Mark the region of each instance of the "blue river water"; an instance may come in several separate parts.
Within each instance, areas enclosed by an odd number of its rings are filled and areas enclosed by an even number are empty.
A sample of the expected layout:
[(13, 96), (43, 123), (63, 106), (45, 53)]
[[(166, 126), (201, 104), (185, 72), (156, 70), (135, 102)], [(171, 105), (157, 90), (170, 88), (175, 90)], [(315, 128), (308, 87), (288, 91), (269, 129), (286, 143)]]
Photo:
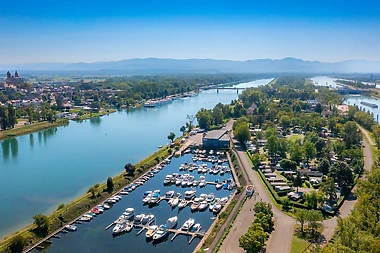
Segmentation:
[[(179, 99), (155, 108), (142, 108), (119, 111), (110, 115), (81, 122), (70, 122), (69, 126), (55, 128), (6, 140), (0, 142), (0, 237), (3, 237), (22, 228), (32, 222), (32, 216), (38, 213), (48, 214), (56, 209), (60, 203), (67, 203), (85, 193), (90, 186), (106, 180), (108, 176), (113, 176), (122, 172), (125, 164), (129, 162), (135, 163), (156, 151), (157, 146), (167, 144), (167, 135), (172, 131), (178, 136), (180, 127), (187, 121), (186, 115), (194, 115), (201, 107), (211, 109), (218, 103), (229, 103), (239, 95), (233, 90), (220, 90), (218, 94), (215, 89), (201, 92), (198, 96), (185, 99)], [(263, 79), (241, 84), (248, 88), (266, 84), (273, 79)]]

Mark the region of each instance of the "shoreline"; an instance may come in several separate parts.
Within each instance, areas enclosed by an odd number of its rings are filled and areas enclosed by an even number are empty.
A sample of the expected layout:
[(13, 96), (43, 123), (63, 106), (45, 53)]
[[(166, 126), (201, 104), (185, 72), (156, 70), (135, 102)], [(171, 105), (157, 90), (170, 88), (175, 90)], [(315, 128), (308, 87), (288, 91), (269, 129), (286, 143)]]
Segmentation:
[(11, 129), (4, 130), (0, 132), (0, 141), (20, 136), (37, 132), (51, 128), (56, 127), (69, 125), (69, 120), (64, 119), (60, 119), (55, 122), (51, 123), (47, 121), (39, 122), (28, 125), (23, 126)]

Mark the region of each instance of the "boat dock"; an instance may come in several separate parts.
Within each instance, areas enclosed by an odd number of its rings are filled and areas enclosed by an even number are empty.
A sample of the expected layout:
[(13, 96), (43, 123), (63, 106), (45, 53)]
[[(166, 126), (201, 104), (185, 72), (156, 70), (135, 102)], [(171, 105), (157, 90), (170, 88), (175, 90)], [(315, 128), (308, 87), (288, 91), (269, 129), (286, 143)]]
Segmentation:
[[(168, 229), (169, 232), (175, 234), (169, 239), (172, 241), (178, 236), (180, 235), (191, 236), (188, 242), (190, 245), (195, 238), (199, 237), (203, 237), (205, 236), (205, 232), (200, 232), (201, 227), (198, 230), (194, 231), (185, 231), (180, 228), (178, 229)], [(136, 234), (136, 235), (140, 235), (144, 230), (148, 230), (149, 226), (150, 225), (144, 225), (138, 224), (140, 225), (135, 225), (133, 226), (137, 228), (141, 228)]]

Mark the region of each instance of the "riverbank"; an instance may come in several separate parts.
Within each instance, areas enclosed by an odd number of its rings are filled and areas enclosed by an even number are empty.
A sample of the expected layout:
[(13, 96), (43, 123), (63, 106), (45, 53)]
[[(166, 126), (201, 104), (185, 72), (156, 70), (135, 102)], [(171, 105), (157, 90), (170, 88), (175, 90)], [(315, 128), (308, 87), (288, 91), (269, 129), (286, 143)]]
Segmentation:
[[(113, 178), (114, 190), (110, 193), (106, 191), (106, 183), (96, 184), (96, 192), (93, 197), (92, 193), (87, 193), (68, 204), (60, 208), (48, 216), (50, 224), (47, 234), (50, 234), (61, 227), (62, 218), (65, 224), (71, 222), (88, 211), (89, 207), (98, 205), (136, 179), (170, 155), (172, 151), (168, 146), (166, 146), (136, 164), (135, 163), (136, 170), (134, 173), (128, 176), (123, 172)], [(12, 236), (6, 237), (0, 242), (0, 252), (6, 252), (8, 246), (15, 235), (21, 235), (27, 243), (26, 248), (34, 244), (44, 237), (37, 234), (35, 230), (35, 225), (31, 224), (22, 230), (15, 233)]]
[(92, 118), (99, 117), (106, 115), (108, 115), (117, 111), (114, 109), (103, 109), (98, 112), (89, 112), (79, 116), (74, 119), (75, 120), (84, 120)]
[(61, 126), (68, 125), (69, 121), (66, 119), (59, 119), (56, 121), (51, 123), (46, 121), (43, 122), (33, 123), (29, 125), (26, 125), (2, 131), (0, 131), (0, 140), (3, 140), (27, 134), (32, 133), (51, 128)]

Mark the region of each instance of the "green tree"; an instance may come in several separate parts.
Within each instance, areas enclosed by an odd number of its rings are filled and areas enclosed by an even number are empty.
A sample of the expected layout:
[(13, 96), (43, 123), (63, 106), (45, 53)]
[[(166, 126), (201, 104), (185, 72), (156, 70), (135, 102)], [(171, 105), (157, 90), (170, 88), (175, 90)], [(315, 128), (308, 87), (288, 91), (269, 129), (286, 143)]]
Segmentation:
[(297, 174), (294, 180), (294, 186), (297, 187), (297, 191), (298, 193), (298, 188), (301, 187), (302, 187), (302, 185), (303, 181), (299, 172), (297, 172)]
[(301, 162), (304, 156), (304, 154), (303, 156), (304, 151), (301, 145), (297, 142), (296, 142), (291, 146), (290, 151), (290, 159), (294, 161), (298, 164)]
[(333, 149), (335, 153), (338, 157), (339, 159), (343, 159), (345, 148), (346, 150), (346, 144), (341, 140), (337, 140), (337, 141), (333, 143)]
[(324, 203), (325, 199), (324, 194), (316, 191), (314, 190), (309, 193), (305, 193), (304, 196), (304, 197), (306, 204), (309, 208), (316, 209), (318, 208)]
[(289, 116), (285, 115), (283, 115), (280, 119), (280, 123), (281, 127), (283, 127), (285, 129), (289, 128), (291, 124), (291, 120)]
[(213, 123), (214, 125), (218, 125), (223, 123), (223, 118), (224, 118), (222, 109), (216, 106), (215, 106), (212, 111), (212, 115)]
[(271, 218), (273, 217), (272, 207), (270, 203), (262, 202), (257, 202), (254, 206), (253, 210), (254, 208), (255, 213), (263, 213), (267, 216)]
[(13, 128), (14, 128), (14, 127), (17, 122), (16, 117), (15, 110), (12, 104), (8, 104), (8, 119), (9, 123), (8, 121), (10, 127)]
[(288, 170), (296, 170), (297, 168), (297, 163), (294, 161), (287, 159), (283, 159), (280, 161), (280, 165), (283, 169)]
[(311, 141), (307, 140), (304, 144), (305, 155), (307, 162), (308, 162), (314, 158), (315, 157), (315, 153), (316, 153), (315, 147), (313, 143)]
[(320, 162), (318, 166), (318, 170), (325, 175), (327, 175), (329, 173), (330, 163), (328, 159), (324, 158), (320, 161)]
[(354, 183), (354, 179), (353, 174), (351, 170), (348, 165), (344, 162), (338, 161), (332, 167), (330, 172), (330, 176), (334, 178), (336, 183), (344, 190), (346, 190)]
[(266, 147), (268, 150), (268, 154), (270, 157), (274, 157), (277, 153), (279, 148), (278, 138), (275, 135), (271, 135), (267, 140)]
[(88, 189), (87, 193), (91, 193), (93, 198), (96, 196), (97, 189), (93, 186), (92, 186)]
[(180, 130), (182, 133), (182, 135), (184, 135), (186, 131), (186, 127), (185, 126), (181, 126)]
[(197, 112), (196, 116), (199, 126), (202, 129), (209, 130), (211, 126), (212, 122), (212, 118), (211, 111), (204, 108), (202, 108)]
[(108, 192), (112, 192), (114, 188), (114, 185), (112, 177), (108, 177), (107, 180), (106, 184), (107, 186), (107, 190)]
[(252, 163), (256, 169), (260, 166), (260, 163), (265, 161), (266, 159), (266, 158), (265, 154), (261, 153), (256, 153), (252, 155), (251, 158)]
[(246, 253), (257, 253), (261, 251), (265, 243), (266, 239), (266, 234), (263, 229), (259, 224), (255, 223), (249, 227), (248, 231), (239, 238), (239, 246), (244, 249)]
[(335, 203), (337, 200), (337, 196), (336, 189), (335, 185), (334, 180), (333, 178), (329, 178), (324, 182), (322, 182), (320, 188), (319, 188), (321, 192), (323, 192), (326, 196), (330, 203)]
[(249, 124), (245, 122), (243, 122), (236, 126), (236, 127), (233, 133), (234, 133), (235, 138), (241, 143), (245, 143), (245, 142), (250, 140), (251, 139), (251, 135), (249, 127)]
[(315, 108), (315, 112), (320, 113), (323, 111), (322, 105), (319, 103), (318, 103)]
[(26, 241), (24, 237), (22, 235), (18, 234), (18, 235), (13, 236), (8, 246), (8, 251), (11, 253), (19, 253), (23, 252), (24, 249), (26, 245)]
[(125, 170), (128, 175), (131, 176), (133, 175), (136, 169), (134, 165), (130, 163), (127, 163), (124, 167)]
[(322, 226), (321, 220), (322, 222), (323, 218), (323, 217), (321, 212), (317, 210), (308, 210), (307, 212), (307, 216), (308, 228), (312, 229), (311, 230), (311, 234), (314, 235), (315, 235), (315, 231), (320, 227)]
[(171, 131), (167, 137), (171, 142), (173, 142), (175, 138), (175, 134), (172, 132)]
[(353, 145), (359, 144), (360, 143), (362, 139), (362, 135), (355, 122), (351, 121), (349, 121), (343, 125), (343, 128), (340, 134), (341, 134), (342, 138), (346, 145), (346, 147), (350, 147)]
[(306, 209), (298, 209), (295, 213), (295, 217), (296, 221), (300, 223), (301, 227), (301, 231), (303, 234), (304, 230), (304, 225), (307, 221), (307, 217), (308, 213)]
[(33, 217), (34, 221), (33, 223), (38, 227), (36, 228), (42, 232), (47, 232), (49, 228), (49, 220), (47, 216), (42, 214), (38, 214), (34, 216)]

